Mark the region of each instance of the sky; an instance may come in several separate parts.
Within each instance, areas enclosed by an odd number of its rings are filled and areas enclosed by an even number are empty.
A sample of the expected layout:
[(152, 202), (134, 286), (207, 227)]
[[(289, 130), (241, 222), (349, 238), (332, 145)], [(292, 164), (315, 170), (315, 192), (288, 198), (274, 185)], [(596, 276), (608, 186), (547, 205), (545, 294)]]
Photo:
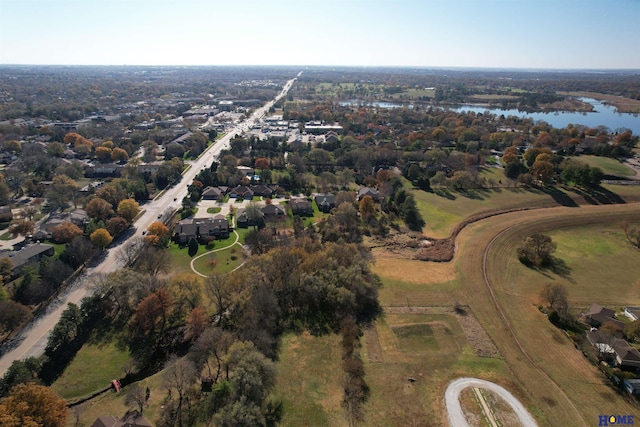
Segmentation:
[(640, 69), (640, 0), (175, 0), (0, 0), (0, 64), (131, 65), (282, 65), (458, 67), (548, 69)]

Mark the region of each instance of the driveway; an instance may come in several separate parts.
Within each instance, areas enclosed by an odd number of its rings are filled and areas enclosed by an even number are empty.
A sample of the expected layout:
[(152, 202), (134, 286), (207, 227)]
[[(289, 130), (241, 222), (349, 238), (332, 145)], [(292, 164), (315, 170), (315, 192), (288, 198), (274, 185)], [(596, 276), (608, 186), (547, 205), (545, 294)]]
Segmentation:
[(522, 404), (508, 391), (502, 387), (492, 382), (474, 378), (460, 378), (449, 384), (445, 393), (445, 404), (447, 408), (449, 425), (452, 427), (469, 427), (460, 403), (459, 397), (462, 390), (468, 387), (482, 388), (493, 392), (500, 396), (514, 411), (523, 427), (538, 427), (534, 419)]

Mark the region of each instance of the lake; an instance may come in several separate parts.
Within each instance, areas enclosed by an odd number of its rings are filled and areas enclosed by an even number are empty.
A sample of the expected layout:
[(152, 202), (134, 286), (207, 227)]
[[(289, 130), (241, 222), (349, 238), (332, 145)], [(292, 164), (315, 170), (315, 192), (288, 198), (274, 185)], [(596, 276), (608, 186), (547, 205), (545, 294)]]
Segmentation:
[[(612, 133), (621, 128), (630, 129), (636, 135), (640, 135), (640, 115), (631, 113), (618, 113), (614, 107), (604, 104), (600, 101), (590, 98), (578, 98), (594, 107), (594, 112), (570, 112), (566, 111), (552, 112), (528, 112), (511, 109), (492, 108), (475, 105), (466, 105), (448, 109), (458, 112), (490, 113), (496, 115), (513, 116), (530, 118), (536, 121), (544, 121), (556, 128), (565, 128), (568, 124), (582, 125), (594, 128), (600, 126), (606, 126)], [(355, 106), (360, 105), (373, 106), (381, 108), (398, 108), (403, 107), (414, 108), (413, 104), (404, 105), (399, 103), (381, 102), (364, 102), (352, 99), (340, 102), (341, 106)]]
[(578, 98), (582, 101), (590, 103), (594, 108), (594, 112), (567, 112), (567, 111), (543, 113), (544, 112), (526, 112), (513, 109), (508, 109), (490, 108), (474, 105), (466, 105), (455, 108), (450, 108), (451, 111), (461, 112), (465, 111), (479, 113), (483, 113), (487, 112), (498, 115), (524, 117), (533, 119), (535, 121), (544, 121), (556, 128), (565, 128), (568, 124), (583, 125), (594, 128), (600, 126), (605, 126), (614, 133), (617, 129), (624, 128), (630, 129), (636, 135), (640, 135), (640, 117), (638, 114), (626, 113), (618, 113), (614, 107), (604, 104), (600, 101), (590, 98)]

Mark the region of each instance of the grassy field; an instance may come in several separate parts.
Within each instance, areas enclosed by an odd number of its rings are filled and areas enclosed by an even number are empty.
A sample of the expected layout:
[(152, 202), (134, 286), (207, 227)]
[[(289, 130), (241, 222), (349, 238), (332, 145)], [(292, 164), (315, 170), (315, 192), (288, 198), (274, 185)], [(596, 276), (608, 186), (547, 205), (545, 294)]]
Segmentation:
[[(640, 303), (640, 295), (629, 289), (634, 276), (638, 278), (640, 254), (631, 249), (629, 254), (615, 246), (620, 245), (618, 232), (604, 227), (601, 234), (593, 236), (595, 241), (591, 246), (582, 245), (591, 233), (602, 225), (614, 224), (634, 216), (638, 206), (628, 205), (588, 206), (577, 209), (557, 208), (528, 212), (525, 218), (521, 213), (508, 214), (474, 224), (463, 231), (459, 240), (460, 254), (456, 261), (469, 303), (485, 328), (491, 335), (518, 381), (529, 393), (524, 402), (539, 419), (551, 425), (589, 425), (601, 412), (632, 413), (637, 410), (615, 393), (601, 373), (576, 350), (571, 341), (556, 328), (538, 311), (539, 293), (546, 282), (560, 281), (566, 284), (571, 304), (579, 306), (596, 302), (615, 306)], [(569, 276), (563, 277), (551, 272), (526, 269), (515, 258), (515, 252), (523, 237), (535, 231), (558, 233), (558, 256), (562, 255), (571, 272)], [(512, 333), (507, 328), (487, 290), (483, 268), (485, 252), (488, 277), (498, 302), (511, 327)], [(571, 236), (576, 236), (578, 244), (571, 243)], [(587, 229), (574, 228), (583, 224)], [(524, 355), (518, 343), (523, 347)]]
[[(535, 188), (513, 188), (500, 187), (492, 189), (480, 189), (463, 192), (448, 190), (436, 190), (432, 192), (427, 192), (416, 189), (412, 190), (421, 213), (426, 223), (423, 232), (427, 236), (435, 238), (443, 238), (449, 236), (454, 227), (467, 217), (481, 212), (529, 207), (534, 208), (601, 203), (606, 203), (608, 198), (614, 200), (619, 198), (628, 201), (638, 201), (640, 197), (640, 188), (632, 186), (623, 186), (603, 185), (603, 192), (593, 195), (583, 192), (578, 188), (562, 187), (541, 189)], [(481, 172), (484, 177), (495, 181), (504, 180), (501, 169), (495, 168), (486, 168)]]
[(284, 417), (280, 426), (344, 426), (348, 425), (341, 409), (342, 390), (342, 375), (340, 345), (340, 337), (336, 335), (313, 337), (307, 334), (285, 336), (282, 342), (282, 349), (277, 367), (278, 371), (277, 381), (274, 394), (284, 402)]
[(99, 390), (108, 385), (111, 381), (124, 375), (123, 367), (129, 359), (128, 353), (117, 348), (114, 343), (97, 345), (93, 344), (85, 344), (59, 379), (55, 381), (52, 387), (61, 396), (66, 399), (78, 398)]
[(636, 174), (634, 170), (617, 160), (612, 158), (597, 156), (585, 155), (583, 156), (578, 156), (570, 157), (576, 160), (587, 164), (593, 167), (598, 167), (606, 174), (628, 176), (633, 176)]
[[(370, 400), (366, 405), (366, 419), (362, 425), (373, 426), (399, 426), (410, 425), (419, 426), (442, 425), (442, 418), (441, 397), (450, 379), (458, 375), (479, 375), (492, 378), (509, 376), (501, 359), (480, 358), (474, 355), (455, 316), (448, 314), (388, 314), (377, 323), (375, 329), (367, 331), (363, 340), (362, 356), (367, 374), (366, 380), (371, 388)], [(312, 337), (305, 334), (299, 336), (289, 335), (284, 339), (278, 370), (276, 393), (285, 403), (285, 417), (281, 426), (348, 426), (340, 405), (342, 394), (342, 381), (339, 336)]]
[(423, 232), (427, 236), (437, 238), (443, 238), (448, 236), (456, 225), (461, 222), (464, 218), (483, 211), (496, 210), (529, 206), (537, 206), (554, 205), (555, 201), (550, 195), (535, 189), (507, 188), (499, 188), (491, 190), (473, 190), (466, 194), (458, 192), (447, 191), (445, 195), (417, 190), (413, 191), (418, 207), (426, 223)]
[[(550, 324), (537, 308), (540, 289), (547, 283), (563, 283), (567, 288), (572, 307), (577, 311), (595, 302), (609, 306), (640, 305), (640, 252), (629, 247), (618, 224), (625, 219), (637, 219), (638, 205), (629, 204), (608, 206), (559, 207), (506, 214), (480, 221), (465, 228), (459, 236), (456, 256), (451, 263), (433, 263), (393, 258), (374, 251), (375, 263), (372, 268), (381, 278), (380, 301), (387, 311), (362, 338), (362, 356), (371, 393), (363, 426), (446, 425), (446, 413), (443, 403), (444, 392), (450, 380), (462, 376), (475, 376), (496, 382), (511, 391), (532, 413), (542, 425), (592, 425), (600, 413), (637, 413), (637, 409), (615, 393), (601, 373), (587, 361), (562, 332)], [(341, 403), (343, 388), (339, 336), (313, 337), (307, 334), (295, 335), (289, 334), (282, 341), (275, 394), (283, 400), (285, 409), (282, 426), (347, 426)], [(528, 206), (558, 206), (558, 197), (541, 191), (503, 188), (450, 197), (419, 191), (414, 192), (427, 223), (425, 234), (443, 238), (464, 218), (482, 211)], [(549, 233), (558, 245), (556, 256), (565, 262), (568, 274), (528, 269), (517, 261), (515, 253), (523, 237), (533, 230)], [(468, 305), (499, 350), (499, 357), (480, 357), (476, 355), (463, 321), (450, 310), (456, 300)], [(108, 393), (85, 407), (80, 425), (89, 425), (99, 414), (124, 414), (123, 397)], [(151, 408), (144, 413), (157, 414), (163, 392), (157, 375), (144, 381), (152, 388)], [(638, 199), (638, 188), (608, 187), (622, 197), (631, 200)], [(506, 320), (501, 317), (485, 284), (485, 253), (488, 278)], [(579, 193), (561, 193), (579, 200)]]
[(244, 258), (241, 245), (237, 244), (221, 250), (198, 258), (194, 263), (194, 268), (199, 272), (206, 275), (210, 275), (216, 273), (227, 273), (238, 267), (244, 260)]

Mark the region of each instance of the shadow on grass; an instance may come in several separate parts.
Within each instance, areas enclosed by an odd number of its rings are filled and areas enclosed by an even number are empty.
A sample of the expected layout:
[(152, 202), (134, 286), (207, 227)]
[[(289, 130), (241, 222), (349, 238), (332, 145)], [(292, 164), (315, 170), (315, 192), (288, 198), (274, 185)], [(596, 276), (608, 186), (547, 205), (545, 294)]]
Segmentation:
[(446, 198), (450, 200), (456, 200), (457, 198), (456, 196), (447, 189), (441, 188), (433, 190), (434, 194), (438, 195), (438, 196)]
[(556, 202), (562, 206), (569, 207), (579, 207), (578, 203), (574, 200), (566, 193), (562, 191), (555, 187), (544, 187), (541, 191), (546, 194), (552, 197)]
[(482, 194), (481, 195), (481, 190), (459, 190), (458, 193), (463, 197), (474, 200), (484, 200), (484, 198)]
[(552, 273), (563, 278), (567, 280), (571, 283), (575, 284), (576, 282), (571, 276), (572, 269), (567, 265), (565, 261), (559, 258), (555, 257), (551, 257), (551, 259), (546, 265), (538, 266), (532, 263), (521, 261), (524, 265), (531, 269), (535, 270), (542, 274), (549, 279), (553, 278), (550, 273)]
[(601, 204), (625, 204), (626, 202), (617, 194), (603, 187), (599, 186), (598, 187), (586, 188), (581, 188), (573, 187), (569, 190), (583, 197), (587, 203), (594, 204), (594, 205)]

